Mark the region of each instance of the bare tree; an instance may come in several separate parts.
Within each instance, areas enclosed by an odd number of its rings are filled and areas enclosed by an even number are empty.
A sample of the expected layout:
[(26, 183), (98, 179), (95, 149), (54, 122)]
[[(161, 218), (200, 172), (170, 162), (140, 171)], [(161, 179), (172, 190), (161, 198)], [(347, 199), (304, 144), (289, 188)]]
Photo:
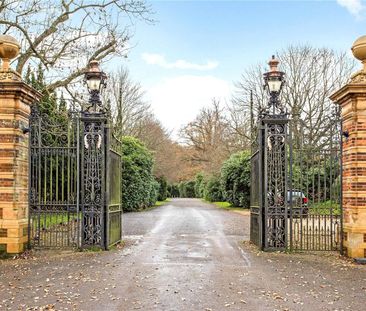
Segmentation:
[[(300, 132), (300, 127), (304, 127), (302, 131), (306, 134), (306, 142), (310, 145), (318, 145), (323, 143), (323, 138), (333, 119), (334, 104), (328, 99), (332, 93), (346, 83), (355, 67), (355, 62), (345, 52), (339, 53), (327, 48), (317, 48), (302, 45), (298, 46), (291, 46), (277, 54), (280, 61), (280, 70), (285, 72), (286, 82), (281, 95), (281, 101), (286, 107), (290, 117), (294, 120), (295, 137)], [(263, 73), (269, 69), (264, 65), (258, 65), (248, 69), (242, 76), (240, 81), (236, 85), (237, 89), (230, 107), (235, 117), (231, 119), (231, 124), (238, 129), (238, 133), (245, 139), (248, 139), (248, 132), (237, 126), (237, 118), (241, 118), (243, 124), (249, 124), (250, 116), (250, 93), (253, 92), (253, 105), (254, 115), (258, 115), (259, 109), (267, 105), (268, 96), (263, 88)]]
[(208, 108), (203, 108), (198, 115), (195, 120), (189, 123), (181, 129), (180, 135), (187, 146), (191, 147), (194, 151), (192, 154), (192, 161), (200, 163), (204, 172), (211, 174), (218, 171), (223, 161), (232, 152), (232, 146), (230, 136), (230, 129), (227, 120), (225, 116), (224, 109), (220, 107), (220, 102), (214, 99), (211, 106)]
[(0, 31), (4, 34), (11, 34), (20, 40), (22, 46), (20, 55), (16, 59), (16, 69), (19, 73), (23, 73), (26, 65), (32, 62), (41, 63), (48, 70), (47, 77), (47, 90), (51, 92), (60, 87), (69, 88), (70, 84), (76, 81), (86, 71), (89, 61), (94, 59), (102, 61), (114, 56), (125, 56), (131, 34), (129, 27), (132, 23), (134, 18), (141, 18), (149, 21), (150, 8), (144, 1), (134, 0), (0, 0)]
[(140, 84), (133, 81), (130, 77), (129, 71), (125, 68), (121, 67), (117, 73), (110, 75), (106, 92), (104, 92), (104, 102), (109, 103), (111, 111), (112, 118), (114, 122), (114, 133), (118, 136), (134, 136), (138, 137), (142, 128), (147, 121), (151, 119), (151, 112), (150, 105), (145, 101), (144, 96), (145, 93)]

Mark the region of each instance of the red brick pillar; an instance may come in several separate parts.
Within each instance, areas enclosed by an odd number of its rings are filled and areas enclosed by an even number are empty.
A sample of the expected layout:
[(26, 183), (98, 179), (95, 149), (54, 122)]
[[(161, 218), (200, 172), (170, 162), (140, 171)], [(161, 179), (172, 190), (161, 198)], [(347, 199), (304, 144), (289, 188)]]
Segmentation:
[(357, 258), (366, 258), (366, 35), (355, 41), (352, 50), (355, 57), (363, 62), (364, 68), (352, 76), (349, 83), (333, 94), (330, 98), (341, 106), (341, 111), (343, 130), (344, 134), (343, 141), (343, 152), (342, 156), (343, 166), (343, 184), (342, 189), (343, 203), (344, 243), (345, 254), (350, 257)]
[(9, 68), (9, 60), (17, 55), (19, 50), (19, 44), (11, 36), (0, 36), (0, 58), (2, 58), (2, 67), (0, 70), (0, 253), (19, 253), (23, 251), (28, 239), (28, 135), (25, 130), (28, 128), (28, 120), (30, 112), (30, 105), (40, 99), (40, 94), (22, 81), (20, 75)]

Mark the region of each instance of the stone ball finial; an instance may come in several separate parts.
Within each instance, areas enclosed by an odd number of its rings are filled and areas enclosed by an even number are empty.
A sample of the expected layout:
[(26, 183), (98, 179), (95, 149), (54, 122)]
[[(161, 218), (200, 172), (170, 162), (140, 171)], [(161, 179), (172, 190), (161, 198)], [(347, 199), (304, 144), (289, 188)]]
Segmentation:
[(351, 49), (354, 56), (356, 58), (362, 62), (364, 66), (364, 70), (366, 70), (366, 35), (358, 38), (353, 44)]
[(9, 66), (10, 60), (15, 58), (19, 53), (20, 49), (20, 45), (17, 40), (13, 37), (8, 35), (0, 35), (0, 57), (2, 60), (2, 70), (7, 71), (9, 70)]

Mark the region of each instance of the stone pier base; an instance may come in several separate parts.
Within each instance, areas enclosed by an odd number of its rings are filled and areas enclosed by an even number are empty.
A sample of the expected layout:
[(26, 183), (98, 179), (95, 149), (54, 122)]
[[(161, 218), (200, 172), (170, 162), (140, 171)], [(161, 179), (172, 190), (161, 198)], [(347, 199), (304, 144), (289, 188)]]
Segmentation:
[(366, 80), (360, 77), (366, 77), (363, 73), (359, 73), (358, 75), (354, 76), (351, 82), (332, 95), (331, 99), (341, 105), (342, 111), (343, 141), (342, 168), (343, 186), (342, 184), (343, 206), (343, 236), (344, 254), (353, 258), (366, 258)]
[(17, 74), (9, 71), (5, 72), (0, 72), (0, 253), (5, 252), (11, 254), (23, 252), (28, 242), (28, 135), (26, 130), (28, 127), (28, 120), (30, 112), (30, 105), (40, 98), (40, 94), (23, 82)]

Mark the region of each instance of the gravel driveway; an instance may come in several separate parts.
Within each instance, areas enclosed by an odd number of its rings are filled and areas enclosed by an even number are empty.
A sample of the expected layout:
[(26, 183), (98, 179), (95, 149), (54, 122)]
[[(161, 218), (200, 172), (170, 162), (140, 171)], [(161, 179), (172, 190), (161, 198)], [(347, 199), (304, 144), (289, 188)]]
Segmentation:
[(249, 235), (249, 216), (217, 208), (195, 199), (175, 199), (166, 205), (146, 212), (125, 214), (123, 227), (126, 246), (122, 249), (96, 253), (87, 252), (35, 253), (34, 258), (0, 261), (0, 310), (168, 310), (312, 310), (365, 310), (366, 294), (366, 266), (357, 266), (333, 253), (321, 254), (302, 254), (262, 253), (248, 243)]

